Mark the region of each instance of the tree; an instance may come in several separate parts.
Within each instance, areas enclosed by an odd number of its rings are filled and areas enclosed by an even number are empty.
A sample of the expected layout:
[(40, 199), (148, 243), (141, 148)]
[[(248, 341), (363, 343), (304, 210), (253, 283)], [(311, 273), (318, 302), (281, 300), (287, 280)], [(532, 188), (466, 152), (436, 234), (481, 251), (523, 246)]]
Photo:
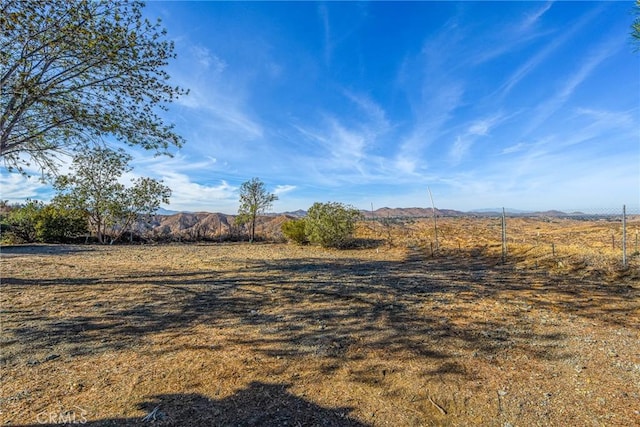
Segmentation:
[(240, 186), (240, 205), (238, 211), (239, 214), (238, 219), (239, 223), (245, 223), (249, 222), (251, 227), (250, 236), (250, 241), (253, 242), (255, 237), (255, 226), (257, 215), (264, 212), (271, 207), (274, 201), (278, 200), (277, 196), (266, 191), (264, 183), (257, 178), (253, 178)]
[(161, 203), (168, 203), (171, 191), (159, 181), (148, 178), (141, 178), (135, 181), (133, 187), (127, 188), (117, 180), (125, 173), (131, 170), (128, 164), (132, 157), (121, 150), (117, 151), (107, 148), (95, 148), (81, 150), (74, 158), (71, 168), (74, 173), (56, 178), (54, 186), (59, 193), (54, 200), (58, 203), (63, 203), (74, 208), (84, 210), (88, 213), (90, 227), (94, 230), (100, 243), (106, 243), (105, 237), (109, 235), (112, 243), (123, 235), (141, 215), (154, 213)]
[(56, 171), (56, 154), (92, 145), (108, 135), (131, 146), (136, 145), (167, 155), (170, 145), (181, 146), (184, 140), (173, 131), (173, 126), (164, 124), (157, 111), (167, 109), (166, 105), (187, 91), (167, 84), (169, 77), (164, 68), (175, 56), (173, 43), (164, 39), (166, 33), (159, 21), (152, 23), (142, 17), (143, 4), (139, 2), (100, 0), (52, 0), (46, 1), (0, 0), (0, 155), (8, 168), (22, 171), (31, 158), (43, 171)]
[(349, 241), (352, 237), (355, 227), (357, 221), (362, 218), (361, 212), (356, 208), (336, 202), (329, 202), (327, 203), (315, 203), (308, 211), (305, 221), (305, 231), (310, 242), (319, 244), (324, 247), (331, 247), (340, 248), (346, 246)]
[(120, 227), (121, 234), (131, 227), (133, 223), (142, 222), (147, 227), (150, 225), (153, 215), (159, 208), (161, 203), (168, 204), (171, 194), (171, 190), (159, 181), (146, 177), (135, 179), (132, 186), (127, 192), (125, 209), (123, 211), (123, 217), (127, 222)]

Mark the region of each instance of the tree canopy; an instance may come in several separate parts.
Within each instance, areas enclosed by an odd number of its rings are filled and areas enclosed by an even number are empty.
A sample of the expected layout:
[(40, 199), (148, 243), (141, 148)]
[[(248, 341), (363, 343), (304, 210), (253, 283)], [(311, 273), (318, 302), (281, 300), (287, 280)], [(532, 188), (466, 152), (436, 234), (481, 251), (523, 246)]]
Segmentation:
[(149, 178), (139, 178), (133, 181), (133, 186), (127, 188), (119, 180), (122, 175), (131, 170), (128, 163), (132, 158), (122, 151), (117, 151), (107, 148), (83, 149), (74, 157), (71, 174), (59, 176), (54, 184), (58, 194), (54, 200), (55, 203), (69, 208), (82, 210), (88, 213), (89, 225), (95, 232), (99, 242), (106, 243), (105, 237), (110, 236), (112, 242), (118, 239), (141, 217), (153, 214), (159, 207), (161, 203), (168, 203), (172, 191), (160, 181)]
[(168, 104), (187, 91), (168, 84), (169, 76), (165, 69), (171, 59), (175, 58), (173, 43), (165, 39), (165, 32), (159, 21), (152, 23), (142, 17), (143, 4), (139, 2), (100, 0), (52, 0), (46, 1), (0, 0), (0, 155), (8, 168), (21, 170), (32, 161), (44, 171), (56, 170), (56, 153), (72, 151), (102, 140), (107, 135), (121, 142), (166, 154), (171, 146), (181, 146), (184, 140), (174, 132), (172, 125), (165, 124), (159, 114)]

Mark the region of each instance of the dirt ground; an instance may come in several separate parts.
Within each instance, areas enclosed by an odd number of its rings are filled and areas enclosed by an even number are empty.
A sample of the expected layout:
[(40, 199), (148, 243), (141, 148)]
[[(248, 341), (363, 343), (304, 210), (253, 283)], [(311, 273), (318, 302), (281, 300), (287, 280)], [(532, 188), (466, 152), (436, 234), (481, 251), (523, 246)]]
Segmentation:
[(0, 300), (1, 337), (0, 425), (84, 425), (269, 426), (640, 426), (640, 284), (636, 276), (623, 275), (613, 280), (502, 263), (480, 251), (442, 253), (432, 258), (427, 247), (380, 247), (342, 251), (280, 244), (178, 244), (159, 246), (21, 246), (2, 249)]

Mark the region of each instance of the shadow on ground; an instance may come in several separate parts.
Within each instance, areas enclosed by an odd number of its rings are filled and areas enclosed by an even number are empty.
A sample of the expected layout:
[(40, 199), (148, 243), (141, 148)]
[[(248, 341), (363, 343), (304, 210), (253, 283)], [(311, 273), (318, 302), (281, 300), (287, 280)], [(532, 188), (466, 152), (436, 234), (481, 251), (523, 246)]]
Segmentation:
[(329, 427), (363, 427), (367, 425), (348, 417), (353, 408), (344, 407), (332, 408), (322, 407), (292, 394), (288, 391), (289, 385), (253, 382), (230, 397), (219, 399), (211, 399), (198, 394), (174, 394), (154, 396), (151, 400), (143, 403), (139, 406), (147, 415), (143, 417), (93, 420), (89, 411), (81, 407), (67, 408), (60, 412), (42, 412), (37, 415), (36, 424), (23, 425), (24, 427), (66, 425), (80, 424), (88, 426), (135, 426), (148, 424), (158, 426), (306, 426)]
[[(401, 261), (372, 261), (359, 258), (316, 258), (264, 260), (240, 260), (229, 270), (216, 269), (179, 272), (168, 272), (108, 278), (29, 279), (3, 278), (2, 285), (7, 290), (51, 286), (52, 298), (68, 301), (70, 308), (66, 315), (43, 310), (37, 313), (14, 306), (3, 306), (4, 346), (19, 346), (1, 356), (4, 364), (26, 363), (15, 358), (20, 354), (38, 354), (25, 362), (34, 365), (59, 357), (70, 358), (78, 355), (138, 347), (146, 336), (162, 332), (180, 334), (196, 324), (238, 330), (226, 343), (241, 345), (270, 356), (287, 357), (313, 356), (333, 359), (336, 363), (358, 357), (358, 351), (382, 350), (389, 353), (408, 352), (441, 364), (439, 370), (451, 374), (466, 375), (450, 365), (451, 348), (470, 350), (477, 356), (490, 358), (516, 346), (533, 358), (551, 360), (566, 358), (561, 346), (566, 336), (556, 333), (534, 332), (529, 310), (545, 310), (594, 319), (620, 326), (638, 326), (637, 314), (640, 289), (628, 286), (550, 277), (544, 273), (518, 272), (491, 259), (466, 256), (430, 258), (421, 252), (415, 251)], [(487, 301), (501, 304), (495, 312), (488, 311)]]
[(4, 245), (0, 248), (0, 252), (3, 257), (9, 256), (32, 255), (60, 255), (69, 254), (93, 250), (91, 246), (85, 245), (48, 244), (25, 244), (23, 245)]

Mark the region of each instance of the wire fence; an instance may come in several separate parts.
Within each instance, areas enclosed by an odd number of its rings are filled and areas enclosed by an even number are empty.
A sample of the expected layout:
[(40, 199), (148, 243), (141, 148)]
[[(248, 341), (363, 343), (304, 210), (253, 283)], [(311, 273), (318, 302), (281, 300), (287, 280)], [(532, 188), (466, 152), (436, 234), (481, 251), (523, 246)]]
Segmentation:
[(577, 211), (563, 212), (553, 211), (533, 214), (508, 211), (474, 213), (462, 215), (453, 214), (431, 209), (424, 210), (427, 214), (420, 217), (393, 217), (371, 213), (367, 218), (364, 235), (383, 240), (392, 245), (404, 245), (423, 248), (431, 257), (454, 252), (464, 252), (472, 255), (482, 253), (494, 256), (504, 263), (511, 261), (539, 266), (595, 270), (599, 268), (640, 268), (640, 211), (622, 206), (620, 208), (587, 212)]

